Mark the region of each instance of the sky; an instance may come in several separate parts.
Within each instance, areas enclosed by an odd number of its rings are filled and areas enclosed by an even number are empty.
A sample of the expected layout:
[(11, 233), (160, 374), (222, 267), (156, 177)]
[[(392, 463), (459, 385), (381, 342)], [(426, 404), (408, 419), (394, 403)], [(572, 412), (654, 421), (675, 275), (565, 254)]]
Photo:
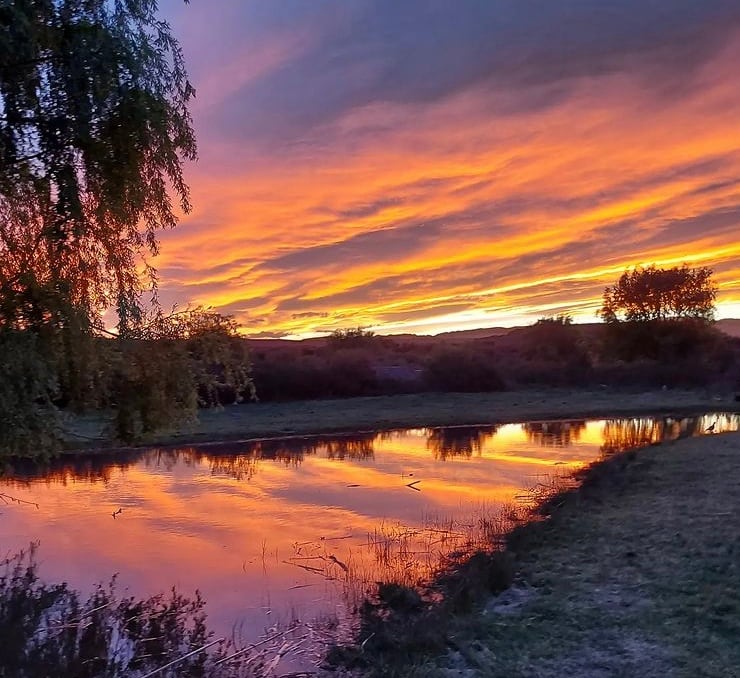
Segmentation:
[(381, 333), (422, 333), (531, 323), (540, 317), (569, 312), (577, 321), (594, 322), (604, 288), (631, 265), (710, 265), (719, 286), (717, 317), (740, 317), (740, 4), (735, 0), (458, 0), (217, 0), (213, 2), (166, 0), (159, 5), (182, 45), (196, 94), (192, 108), (200, 158), (185, 168), (194, 207), (176, 229), (163, 234), (161, 253), (153, 262), (159, 273), (162, 302), (201, 305), (235, 316), (250, 336), (297, 338), (360, 325)]

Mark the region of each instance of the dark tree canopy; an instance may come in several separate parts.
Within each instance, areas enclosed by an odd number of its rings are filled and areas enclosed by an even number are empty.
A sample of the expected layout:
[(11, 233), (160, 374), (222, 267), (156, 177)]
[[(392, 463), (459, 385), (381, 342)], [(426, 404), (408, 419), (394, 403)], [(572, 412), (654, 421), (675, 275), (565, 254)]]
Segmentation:
[[(199, 308), (164, 316), (156, 303), (146, 312), (140, 299), (148, 288), (156, 295), (156, 274), (146, 260), (158, 251), (158, 232), (176, 225), (175, 200), (186, 213), (190, 208), (188, 190), (183, 178), (182, 163), (197, 156), (188, 104), (195, 93), (188, 80), (180, 48), (166, 23), (157, 17), (157, 0), (0, 0), (0, 453), (47, 454), (62, 435), (59, 407), (80, 411), (91, 408), (115, 409), (114, 434), (129, 440), (156, 428), (194, 418), (197, 405), (217, 404), (226, 390), (234, 400), (251, 394), (247, 350), (232, 319)], [(118, 312), (118, 339), (110, 338), (101, 318), (109, 308)]]
[(717, 288), (712, 279), (712, 269), (705, 267), (691, 268), (686, 263), (682, 266), (665, 269), (652, 265), (648, 267), (637, 267), (622, 274), (616, 283), (605, 290), (600, 315), (608, 323), (623, 321), (634, 322), (661, 321), (675, 319), (692, 319), (708, 321), (713, 319)]
[(166, 23), (158, 19), (156, 0), (0, 0), (0, 326), (33, 327), (42, 322), (65, 325), (73, 317), (96, 323), (105, 308), (116, 307), (123, 332), (138, 319), (141, 287), (155, 282), (153, 269), (140, 276), (143, 258), (158, 251), (157, 231), (176, 225), (171, 196), (177, 197), (183, 210), (189, 210), (188, 191), (182, 175), (181, 161), (196, 157), (196, 146), (187, 105), (194, 93), (186, 75), (181, 52)]

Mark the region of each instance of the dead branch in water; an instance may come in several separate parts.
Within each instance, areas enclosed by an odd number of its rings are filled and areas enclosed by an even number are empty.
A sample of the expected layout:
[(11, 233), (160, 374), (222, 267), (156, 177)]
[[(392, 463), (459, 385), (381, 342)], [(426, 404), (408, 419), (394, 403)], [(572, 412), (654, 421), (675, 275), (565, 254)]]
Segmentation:
[(39, 505), (38, 503), (22, 499), (4, 493), (0, 493), (0, 498), (6, 505), (11, 503), (15, 503), (19, 505), (29, 505), (39, 509)]

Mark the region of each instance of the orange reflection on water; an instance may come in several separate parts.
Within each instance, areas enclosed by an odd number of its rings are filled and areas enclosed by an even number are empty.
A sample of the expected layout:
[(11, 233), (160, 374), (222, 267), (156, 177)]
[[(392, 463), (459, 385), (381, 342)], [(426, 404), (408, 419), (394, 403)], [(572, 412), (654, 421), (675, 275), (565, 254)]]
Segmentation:
[[(708, 415), (694, 419), (665, 417), (595, 421), (543, 422), (480, 427), (458, 427), (253, 442), (197, 449), (145, 450), (128, 454), (62, 459), (44, 471), (21, 464), (10, 467), (0, 481), (0, 491), (39, 506), (12, 504), (2, 506), (0, 540), (3, 552), (14, 552), (38, 539), (41, 576), (87, 590), (118, 571), (120, 585), (141, 596), (176, 586), (187, 593), (199, 588), (208, 600), (212, 624), (227, 633), (233, 624), (242, 624), (245, 636), (255, 636), (276, 621), (344, 610), (349, 586), (355, 595), (380, 578), (394, 576), (391, 568), (404, 566), (407, 579), (429, 571), (441, 554), (475, 542), (470, 530), (490, 530), (503, 508), (546, 478), (563, 474), (615, 451), (662, 440), (700, 434), (714, 424), (714, 431), (738, 430), (738, 415)], [(423, 554), (413, 561), (398, 559), (383, 544), (404, 539), (404, 548)]]

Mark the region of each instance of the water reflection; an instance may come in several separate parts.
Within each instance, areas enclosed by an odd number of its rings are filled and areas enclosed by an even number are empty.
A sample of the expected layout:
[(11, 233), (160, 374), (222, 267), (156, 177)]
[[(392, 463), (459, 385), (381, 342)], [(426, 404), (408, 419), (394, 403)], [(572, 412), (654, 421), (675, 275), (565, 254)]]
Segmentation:
[(650, 419), (640, 418), (642, 419), (610, 420), (605, 422), (603, 432), (604, 441), (601, 447), (602, 453), (610, 454), (662, 441), (665, 429), (665, 420)]
[(603, 441), (601, 449), (604, 456), (643, 446), (697, 436), (709, 433), (713, 434), (738, 430), (738, 414), (714, 413), (695, 417), (678, 417), (674, 416), (629, 418), (606, 420), (603, 426)]
[(586, 427), (586, 420), (576, 420), (570, 421), (564, 420), (562, 421), (549, 421), (525, 423), (523, 426), (529, 440), (537, 445), (544, 446), (549, 446), (566, 447), (579, 440), (581, 434)]
[(432, 429), (428, 430), (426, 445), (436, 459), (444, 460), (455, 457), (470, 457), (474, 454), (480, 456), (485, 445), (492, 440), (497, 430), (497, 426), (460, 426)]
[[(479, 427), (431, 428), (340, 436), (321, 436), (61, 458), (42, 469), (26, 463), (9, 464), (0, 478), (0, 491), (39, 505), (0, 505), (0, 544), (4, 552), (20, 550), (33, 540), (40, 540), (41, 574), (49, 580), (66, 581), (83, 590), (119, 571), (119, 581), (137, 595), (147, 595), (176, 585), (185, 592), (201, 589), (209, 603), (210, 615), (217, 630), (229, 633), (234, 622), (242, 624), (246, 634), (258, 634), (276, 619), (334, 613), (344, 602), (348, 586), (361, 587), (388, 575), (388, 568), (397, 562), (409, 579), (432, 567), (438, 555), (470, 543), (495, 529), (501, 509), (546, 477), (576, 469), (607, 454), (637, 446), (684, 437), (738, 429), (738, 415), (710, 414), (698, 418), (672, 417), (559, 421)], [(399, 560), (385, 548), (395, 541), (404, 552)]]
[[(374, 455), (374, 445), (375, 441), (381, 434), (371, 432), (357, 436), (346, 437), (325, 441), (323, 445), (328, 459), (336, 459), (340, 460), (349, 459), (363, 460), (368, 459), (372, 459)], [(320, 453), (319, 448), (314, 448), (313, 453)]]
[[(219, 444), (198, 447), (164, 448), (101, 452), (90, 455), (67, 455), (53, 460), (42, 466), (27, 460), (8, 461), (0, 470), (0, 481), (5, 484), (54, 483), (65, 485), (71, 482), (108, 483), (114, 475), (136, 465), (171, 472), (175, 467), (201, 468), (206, 465), (212, 474), (225, 476), (237, 480), (251, 480), (258, 471), (261, 462), (279, 462), (289, 467), (299, 467), (307, 457), (319, 456), (329, 460), (372, 461), (378, 448), (398, 440), (425, 438), (425, 447), (435, 460), (480, 457), (485, 450), (494, 448), (494, 440), (500, 426), (457, 426), (419, 429), (411, 431), (370, 432), (347, 435), (294, 437)], [(557, 420), (522, 423), (503, 427), (508, 433), (504, 446), (511, 447), (512, 429), (517, 440), (515, 448), (521, 448), (521, 432), (531, 446), (565, 448), (579, 443), (588, 427), (599, 426), (600, 452), (606, 455), (656, 443), (711, 433), (719, 433), (738, 430), (738, 415), (731, 413), (711, 413), (694, 417), (639, 417), (610, 419), (594, 422), (583, 420)]]

